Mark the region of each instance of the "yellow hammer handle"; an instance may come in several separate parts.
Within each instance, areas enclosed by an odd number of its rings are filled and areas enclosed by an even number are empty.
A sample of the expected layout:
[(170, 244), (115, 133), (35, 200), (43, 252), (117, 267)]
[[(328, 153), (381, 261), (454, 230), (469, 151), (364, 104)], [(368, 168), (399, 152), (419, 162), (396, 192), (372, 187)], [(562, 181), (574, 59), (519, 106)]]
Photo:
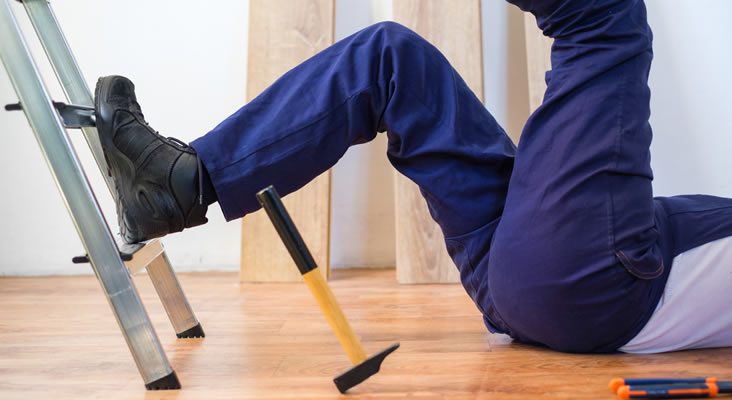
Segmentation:
[(306, 284), (317, 301), (320, 308), (323, 314), (347, 355), (353, 365), (359, 364), (366, 360), (367, 356), (359, 340), (355, 334), (323, 276), (317, 267), (312, 270), (302, 275)]

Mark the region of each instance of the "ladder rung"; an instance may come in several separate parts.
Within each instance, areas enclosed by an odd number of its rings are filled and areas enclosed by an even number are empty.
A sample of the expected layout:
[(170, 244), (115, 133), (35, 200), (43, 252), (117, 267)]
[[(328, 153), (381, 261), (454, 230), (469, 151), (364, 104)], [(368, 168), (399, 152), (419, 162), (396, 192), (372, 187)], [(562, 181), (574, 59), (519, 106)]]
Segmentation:
[[(81, 256), (77, 256), (72, 258), (72, 263), (77, 264), (89, 263), (90, 262), (88, 256), (89, 255), (83, 255)], [(120, 258), (124, 261), (129, 261), (133, 259), (133, 258), (132, 254), (120, 253)]]
[[(57, 110), (63, 122), (65, 128), (74, 129), (86, 127), (95, 127), (95, 111), (93, 107), (69, 104), (53, 101), (52, 103), (53, 107)], [(5, 105), (5, 111), (18, 111), (23, 110), (23, 105), (19, 102)]]
[[(131, 274), (133, 274), (146, 267), (165, 251), (159, 239), (154, 239), (150, 241), (142, 243), (130, 244), (125, 243), (121, 238), (117, 237), (117, 243), (120, 253), (120, 257), (127, 267)], [(72, 263), (77, 264), (89, 263), (88, 255), (77, 256), (72, 258)]]

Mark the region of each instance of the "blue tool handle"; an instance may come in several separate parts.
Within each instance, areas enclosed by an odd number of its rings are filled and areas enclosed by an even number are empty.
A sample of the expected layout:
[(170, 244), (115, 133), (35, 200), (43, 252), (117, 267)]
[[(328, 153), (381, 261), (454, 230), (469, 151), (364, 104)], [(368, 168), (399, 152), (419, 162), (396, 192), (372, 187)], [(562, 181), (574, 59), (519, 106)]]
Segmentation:
[(716, 383), (718, 387), (719, 391), (719, 393), (732, 393), (732, 382), (730, 381), (721, 381)]
[(637, 385), (657, 385), (680, 384), (697, 384), (706, 383), (709, 378), (701, 377), (696, 378), (652, 378), (642, 379), (644, 378), (636, 379), (624, 379), (624, 384), (632, 386)]

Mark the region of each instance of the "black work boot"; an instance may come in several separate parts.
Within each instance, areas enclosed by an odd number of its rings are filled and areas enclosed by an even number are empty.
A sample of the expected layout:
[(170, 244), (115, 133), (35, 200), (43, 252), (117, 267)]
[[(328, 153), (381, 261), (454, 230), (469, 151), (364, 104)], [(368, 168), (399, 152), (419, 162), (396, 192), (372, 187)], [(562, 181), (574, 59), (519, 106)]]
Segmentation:
[(119, 76), (107, 76), (99, 79), (95, 91), (96, 124), (105, 158), (109, 167), (108, 173), (113, 179), (116, 191), (114, 195), (117, 209), (120, 232), (124, 240), (131, 243), (147, 240), (206, 223), (207, 204), (202, 201), (201, 165), (195, 151), (188, 145), (174, 138), (164, 138), (151, 128), (145, 120), (135, 96), (134, 85), (129, 79)]

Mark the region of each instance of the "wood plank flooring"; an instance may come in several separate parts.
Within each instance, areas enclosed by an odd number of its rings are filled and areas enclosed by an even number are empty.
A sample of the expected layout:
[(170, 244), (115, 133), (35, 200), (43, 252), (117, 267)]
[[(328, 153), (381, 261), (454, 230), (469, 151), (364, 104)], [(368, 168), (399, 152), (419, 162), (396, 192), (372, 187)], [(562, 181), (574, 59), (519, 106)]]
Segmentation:
[[(349, 366), (303, 283), (239, 283), (236, 273), (191, 273), (179, 277), (208, 336), (204, 339), (177, 340), (146, 275), (134, 277), (169, 358), (184, 385), (181, 391), (146, 392), (95, 277), (0, 278), (0, 399), (327, 399), (342, 398), (330, 380)], [(414, 398), (419, 399), (614, 399), (605, 386), (613, 376), (696, 376), (713, 375), (732, 379), (732, 349), (693, 351), (647, 356), (625, 355), (570, 355), (513, 343), (504, 336), (487, 334), (479, 315), (459, 285), (396, 285), (394, 270), (336, 270), (330, 284), (369, 353), (373, 353), (398, 340), (403, 346), (386, 361), (381, 372), (353, 390), (347, 398), (364, 399)]]

